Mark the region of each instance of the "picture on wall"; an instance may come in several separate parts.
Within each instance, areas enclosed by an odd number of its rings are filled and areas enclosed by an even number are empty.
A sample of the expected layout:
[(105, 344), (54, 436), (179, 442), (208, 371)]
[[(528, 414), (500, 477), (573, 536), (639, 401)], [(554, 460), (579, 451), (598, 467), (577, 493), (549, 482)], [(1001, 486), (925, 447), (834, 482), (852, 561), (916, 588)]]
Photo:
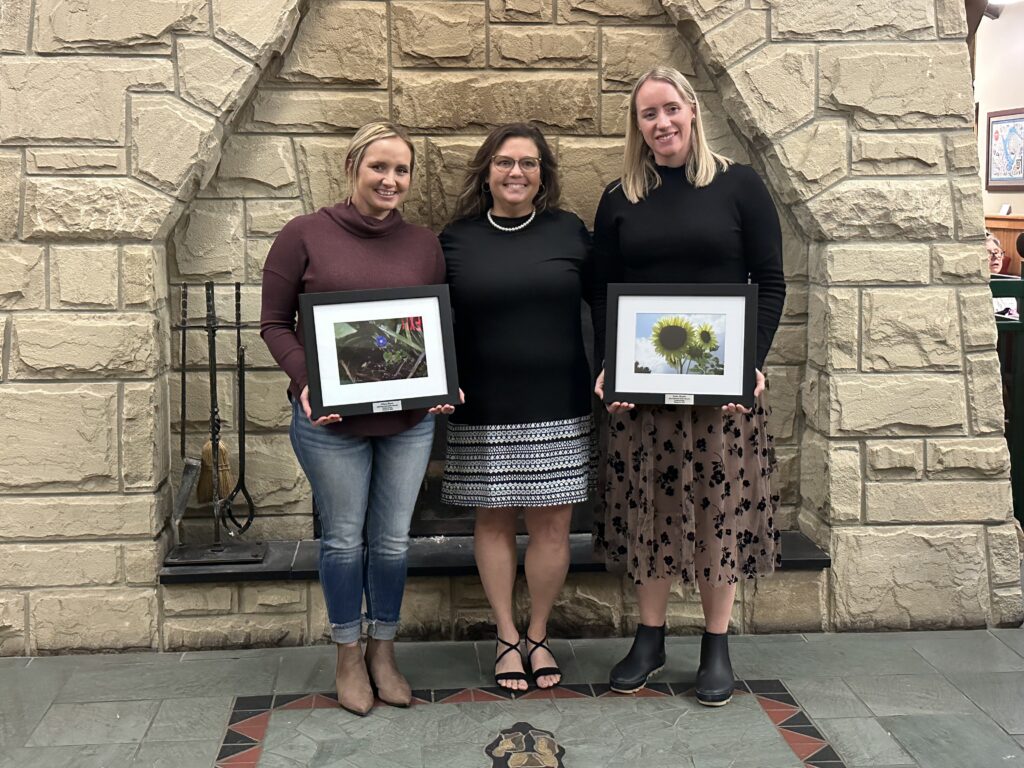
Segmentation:
[(1024, 191), (1024, 108), (989, 112), (988, 119), (986, 165), (986, 190), (1015, 192)]

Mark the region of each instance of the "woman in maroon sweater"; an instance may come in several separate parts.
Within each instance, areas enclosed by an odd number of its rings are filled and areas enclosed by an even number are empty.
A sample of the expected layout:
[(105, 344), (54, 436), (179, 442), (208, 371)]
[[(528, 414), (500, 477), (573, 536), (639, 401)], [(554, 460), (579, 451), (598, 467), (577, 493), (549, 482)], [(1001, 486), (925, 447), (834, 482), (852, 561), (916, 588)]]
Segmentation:
[[(341, 707), (365, 716), (374, 705), (373, 685), (382, 701), (395, 706), (409, 706), (411, 689), (395, 665), (394, 642), (405, 583), (409, 525), (433, 440), (434, 412), (452, 412), (452, 407), (340, 418), (336, 413), (312, 421), (309, 402), (305, 353), (297, 324), (298, 296), (303, 293), (425, 285), (445, 282), (445, 267), (439, 241), (430, 230), (404, 222), (397, 209), (408, 192), (414, 161), (414, 147), (402, 130), (389, 123), (370, 123), (359, 130), (353, 138), (345, 161), (351, 196), (342, 203), (294, 219), (284, 227), (271, 248), (263, 272), (261, 334), (276, 361), (290, 377), (289, 396), (293, 409), (290, 437), (298, 460), (309, 480), (321, 514), (320, 580), (338, 653), (336, 680)], [(368, 639), (364, 656), (359, 640), (364, 617)], [(360, 610), (365, 596), (366, 615)]]

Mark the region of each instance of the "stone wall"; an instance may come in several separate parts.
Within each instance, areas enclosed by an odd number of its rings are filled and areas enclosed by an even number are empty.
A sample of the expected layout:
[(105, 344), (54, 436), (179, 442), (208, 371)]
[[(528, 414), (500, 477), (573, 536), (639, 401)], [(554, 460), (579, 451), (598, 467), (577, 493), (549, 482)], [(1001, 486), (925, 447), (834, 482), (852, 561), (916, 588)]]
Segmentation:
[[(590, 223), (603, 184), (619, 175), (625, 99), (633, 77), (653, 63), (671, 63), (694, 78), (716, 148), (761, 170), (781, 207), (790, 295), (769, 368), (787, 528), (798, 525), (831, 551), (835, 564), (830, 576), (783, 575), (743, 594), (734, 623), (742, 631), (985, 625), (1019, 622), (1022, 614), (1016, 543), (1010, 512), (994, 334), (980, 243), (982, 223), (963, 13), (959, 0), (914, 0), (897, 12), (874, 0), (841, 10), (825, 0), (454, 0), (267, 0), (140, 0), (114, 14), (110, 0), (84, 0), (74, 15), (56, 0), (13, 0), (0, 24), (0, 336), (0, 654), (68, 649), (316, 642), (323, 639), (323, 604), (315, 586), (283, 584), (156, 589), (155, 570), (165, 546), (169, 478), (178, 476), (169, 391), (181, 362), (169, 338), (178, 298), (167, 282), (216, 280), (221, 313), (231, 315), (230, 281), (243, 281), (245, 319), (257, 317), (260, 266), (283, 221), (344, 197), (342, 164), (348, 136), (364, 121), (389, 116), (413, 130), (420, 160), (406, 217), (438, 229), (447, 220), (463, 163), (492, 124), (530, 117), (552, 138), (563, 170), (566, 204)], [(253, 330), (244, 334), (255, 372), (249, 382), (249, 475), (260, 513), (255, 536), (308, 536), (308, 488), (287, 445), (283, 379)], [(406, 636), (474, 636), (482, 615), (479, 588), (469, 579), (437, 579), (410, 584)], [(558, 608), (565, 625), (631, 630), (630, 590), (609, 576), (574, 576)], [(203, 342), (197, 337), (186, 353), (196, 425), (205, 407)], [(671, 609), (675, 627), (693, 626), (699, 608), (682, 594)], [(210, 523), (193, 518), (188, 531), (205, 536)], [(238, 419), (230, 402), (221, 402), (230, 425)], [(234, 381), (225, 367), (222, 392)]]

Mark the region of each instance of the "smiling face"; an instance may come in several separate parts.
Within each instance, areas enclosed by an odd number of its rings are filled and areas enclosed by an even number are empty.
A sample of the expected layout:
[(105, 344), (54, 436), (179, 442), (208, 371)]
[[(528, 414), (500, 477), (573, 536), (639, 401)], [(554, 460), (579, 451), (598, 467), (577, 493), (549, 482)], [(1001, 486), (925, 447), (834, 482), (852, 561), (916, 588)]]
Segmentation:
[(494, 214), (510, 218), (528, 214), (533, 207), (533, 202), (539, 190), (541, 182), (541, 168), (525, 173), (519, 163), (526, 158), (536, 159), (540, 157), (540, 152), (534, 140), (523, 137), (510, 137), (499, 146), (493, 157), (506, 158), (517, 161), (509, 170), (501, 170), (492, 158), (487, 179), (494, 202)]
[(410, 184), (412, 161), (412, 153), (402, 138), (392, 137), (375, 141), (367, 146), (352, 181), (351, 202), (361, 214), (382, 220), (405, 199)]
[(679, 168), (685, 163), (690, 151), (694, 112), (693, 107), (671, 83), (661, 80), (649, 79), (637, 91), (635, 104), (638, 127), (647, 145), (653, 153), (656, 164)]

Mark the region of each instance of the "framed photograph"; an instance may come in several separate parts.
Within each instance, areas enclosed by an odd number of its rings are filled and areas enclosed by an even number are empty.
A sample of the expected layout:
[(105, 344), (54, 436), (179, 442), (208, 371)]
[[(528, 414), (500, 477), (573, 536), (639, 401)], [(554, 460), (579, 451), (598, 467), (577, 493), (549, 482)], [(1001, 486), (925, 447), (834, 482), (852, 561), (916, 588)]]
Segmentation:
[(1024, 108), (989, 112), (987, 116), (987, 125), (986, 179), (985, 186), (988, 191), (1024, 192)]
[(458, 403), (458, 385), (449, 291), (446, 284), (404, 288), (300, 294), (300, 319), (306, 355), (309, 384), (309, 397), (313, 419), (335, 412), (342, 416), (407, 410)]
[(605, 362), (605, 401), (643, 404), (716, 405), (735, 403), (752, 406), (755, 377), (757, 286), (744, 284), (610, 284), (608, 288), (607, 343)]

